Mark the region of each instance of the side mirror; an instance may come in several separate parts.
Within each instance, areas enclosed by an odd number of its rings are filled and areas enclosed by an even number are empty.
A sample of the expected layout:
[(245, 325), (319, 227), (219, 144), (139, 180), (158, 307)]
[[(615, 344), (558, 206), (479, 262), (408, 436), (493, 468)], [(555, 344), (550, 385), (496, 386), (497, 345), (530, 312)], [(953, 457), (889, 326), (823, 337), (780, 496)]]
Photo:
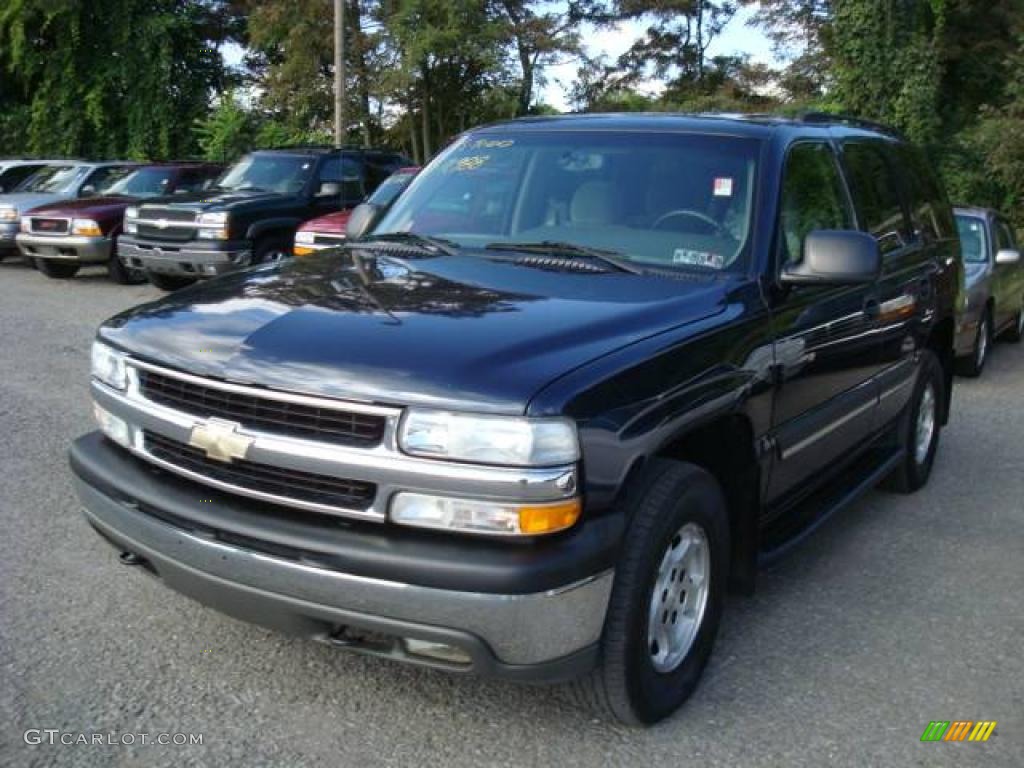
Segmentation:
[(89, 197), (95, 195), (97, 191), (95, 185), (91, 184), (87, 184), (82, 186), (79, 192), (79, 197)]
[(1002, 249), (996, 253), (995, 262), (998, 265), (1009, 265), (1018, 264), (1021, 259), (1021, 255), (1020, 251), (1013, 249)]
[(346, 229), (347, 240), (358, 240), (375, 226), (383, 211), (383, 207), (370, 203), (362, 203), (354, 208), (347, 222)]
[(321, 182), (316, 193), (316, 197), (339, 197), (342, 189), (341, 184), (334, 182)]
[(830, 285), (873, 283), (881, 273), (881, 254), (877, 240), (869, 234), (857, 231), (839, 230), (815, 230), (807, 235), (803, 244), (803, 259), (801, 263), (785, 267), (780, 278), (784, 284)]

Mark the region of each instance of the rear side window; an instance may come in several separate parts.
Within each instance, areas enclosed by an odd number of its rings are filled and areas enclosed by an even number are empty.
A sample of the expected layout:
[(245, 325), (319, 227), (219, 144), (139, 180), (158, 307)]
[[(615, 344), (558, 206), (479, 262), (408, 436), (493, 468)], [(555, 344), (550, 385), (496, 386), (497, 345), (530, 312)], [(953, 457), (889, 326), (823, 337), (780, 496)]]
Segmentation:
[(799, 263), (802, 259), (803, 242), (807, 235), (814, 230), (840, 230), (853, 228), (853, 221), (839, 170), (831, 148), (827, 143), (809, 142), (793, 145), (786, 159), (780, 205), (779, 223), (781, 258), (783, 264)]
[(956, 231), (951, 209), (940, 184), (932, 171), (924, 154), (918, 149), (908, 144), (902, 144), (896, 148), (896, 157), (900, 160), (902, 175), (904, 179), (913, 230), (926, 241), (943, 240), (952, 238)]
[(905, 218), (897, 180), (887, 159), (881, 143), (869, 141), (849, 141), (843, 145), (843, 156), (851, 186), (851, 191), (863, 228), (877, 239), (882, 253), (889, 253), (907, 245), (909, 230)]

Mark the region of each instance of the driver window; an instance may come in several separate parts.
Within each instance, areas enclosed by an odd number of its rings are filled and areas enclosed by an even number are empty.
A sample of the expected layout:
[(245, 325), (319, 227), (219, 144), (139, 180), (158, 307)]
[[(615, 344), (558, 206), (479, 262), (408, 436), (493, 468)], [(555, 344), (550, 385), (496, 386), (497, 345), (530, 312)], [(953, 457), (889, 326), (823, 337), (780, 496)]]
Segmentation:
[(834, 154), (827, 143), (801, 143), (791, 148), (786, 161), (779, 211), (779, 244), (782, 264), (796, 264), (803, 260), (802, 250), (804, 239), (813, 230), (841, 230), (854, 228), (852, 216)]

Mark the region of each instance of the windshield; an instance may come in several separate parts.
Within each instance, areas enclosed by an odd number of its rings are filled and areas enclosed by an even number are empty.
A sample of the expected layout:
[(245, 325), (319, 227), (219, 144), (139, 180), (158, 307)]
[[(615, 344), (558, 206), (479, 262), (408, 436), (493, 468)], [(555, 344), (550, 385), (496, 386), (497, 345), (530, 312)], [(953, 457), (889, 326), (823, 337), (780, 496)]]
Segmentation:
[(374, 234), (406, 232), (442, 237), (462, 246), (479, 247), (501, 243), (562, 243), (614, 252), (639, 264), (719, 271), (744, 269), (751, 224), (758, 144), (755, 140), (709, 135), (582, 131), (491, 133), (464, 136), (420, 173), (375, 230)]
[(373, 193), (369, 198), (367, 202), (377, 205), (384, 206), (391, 204), (398, 195), (409, 183), (415, 175), (415, 172), (396, 172), (384, 180)]
[(151, 197), (165, 194), (174, 173), (172, 169), (162, 168), (145, 168), (137, 170), (123, 169), (127, 175), (118, 177), (102, 190), (102, 194), (113, 195), (121, 195), (137, 197)]
[(258, 154), (244, 157), (226, 172), (214, 186), (222, 189), (244, 191), (242, 190), (270, 191), (285, 194), (297, 194), (302, 191), (313, 170), (314, 159), (306, 156), (285, 154), (263, 155)]
[(83, 170), (80, 166), (48, 166), (41, 169), (27, 179), (17, 188), (16, 192), (51, 193), (60, 193), (74, 181)]
[(961, 251), (964, 262), (969, 263), (983, 263), (987, 261), (987, 238), (984, 220), (980, 217), (969, 215), (956, 214), (956, 219), (961, 245)]

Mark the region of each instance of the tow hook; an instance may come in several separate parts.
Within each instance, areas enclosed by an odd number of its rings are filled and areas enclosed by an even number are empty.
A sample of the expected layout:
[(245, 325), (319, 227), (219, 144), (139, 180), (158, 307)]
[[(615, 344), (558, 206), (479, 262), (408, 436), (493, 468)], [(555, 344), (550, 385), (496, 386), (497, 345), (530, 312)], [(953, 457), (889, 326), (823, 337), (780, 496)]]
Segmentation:
[(134, 553), (128, 551), (124, 551), (119, 556), (119, 561), (126, 566), (131, 566), (142, 565), (146, 562), (145, 559)]

